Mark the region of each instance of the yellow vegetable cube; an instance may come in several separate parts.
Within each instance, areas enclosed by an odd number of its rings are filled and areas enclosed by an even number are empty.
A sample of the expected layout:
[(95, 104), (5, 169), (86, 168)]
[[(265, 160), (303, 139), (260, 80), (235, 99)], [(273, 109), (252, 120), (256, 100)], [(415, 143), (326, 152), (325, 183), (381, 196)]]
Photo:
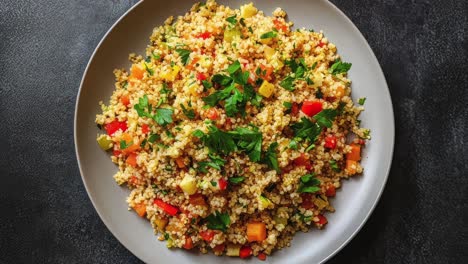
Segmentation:
[(165, 218), (155, 218), (154, 223), (157, 227), (159, 231), (163, 232), (164, 231), (166, 226), (168, 222), (169, 221)]
[(251, 3), (244, 5), (240, 7), (241, 15), (242, 18), (249, 18), (257, 14), (258, 11), (256, 7), (255, 8), (252, 2)]
[(317, 207), (318, 210), (322, 210), (324, 208), (328, 205), (328, 200), (326, 196), (324, 195), (319, 195), (314, 201), (314, 203)]
[(265, 56), (268, 61), (270, 61), (275, 54), (275, 50), (272, 48), (268, 46), (266, 46), (264, 52)]
[(258, 91), (261, 96), (268, 98), (271, 96), (275, 89), (274, 85), (265, 80), (264, 80)]
[(230, 42), (235, 39), (241, 37), (241, 33), (239, 29), (238, 28), (234, 28), (232, 29), (226, 29), (224, 32), (224, 39), (225, 41)]
[(197, 192), (197, 186), (196, 179), (189, 175), (186, 175), (182, 180), (179, 185), (180, 187), (186, 194), (191, 195)]
[(233, 244), (228, 244), (227, 247), (226, 255), (228, 256), (237, 257), (240, 255), (240, 251), (241, 245)]
[(173, 82), (177, 76), (180, 70), (180, 67), (176, 65), (174, 65), (170, 71), (166, 72), (161, 75), (161, 78), (166, 79), (164, 80), (169, 81)]

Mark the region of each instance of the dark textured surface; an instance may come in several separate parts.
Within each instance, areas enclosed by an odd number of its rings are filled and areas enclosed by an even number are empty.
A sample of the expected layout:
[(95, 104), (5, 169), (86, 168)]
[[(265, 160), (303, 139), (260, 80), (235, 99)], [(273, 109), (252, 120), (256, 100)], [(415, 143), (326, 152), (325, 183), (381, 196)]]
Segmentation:
[[(83, 187), (75, 159), (73, 144), (73, 124), (74, 104), (81, 77), (89, 57), (100, 39), (115, 20), (136, 2), (119, 0), (96, 1), (84, 0), (63, 1), (55, 0), (5, 0), (0, 6), (0, 171), (2, 181), (0, 188), (0, 263), (139, 263), (138, 259), (125, 249), (107, 230), (95, 212)], [(382, 198), (373, 214), (362, 230), (347, 247), (332, 259), (332, 263), (464, 263), (468, 257), (467, 201), (468, 197), (468, 106), (467, 1), (369, 0), (364, 1), (332, 0), (335, 4), (349, 16), (365, 36), (380, 62), (388, 82), (394, 105), (396, 124), (396, 141), (394, 158), (389, 180)]]

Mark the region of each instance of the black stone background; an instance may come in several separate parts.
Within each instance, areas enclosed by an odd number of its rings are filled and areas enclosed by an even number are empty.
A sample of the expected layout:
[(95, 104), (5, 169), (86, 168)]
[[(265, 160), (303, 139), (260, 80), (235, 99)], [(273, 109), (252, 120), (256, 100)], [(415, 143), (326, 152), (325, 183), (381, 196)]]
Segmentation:
[[(86, 0), (2, 0), (0, 6), (0, 263), (139, 263), (138, 259), (122, 246), (103, 225), (90, 202), (81, 180), (75, 157), (73, 141), (73, 120), (75, 101), (81, 77), (89, 58), (100, 39), (117, 18), (137, 1), (113, 0), (98, 1)], [(387, 185), (378, 206), (362, 230), (330, 263), (466, 263), (468, 256), (467, 206), (468, 168), (467, 134), (468, 126), (468, 69), (467, 65), (468, 1), (388, 0), (331, 0), (347, 14), (362, 32), (375, 52), (387, 79), (395, 110), (396, 140), (393, 164)]]

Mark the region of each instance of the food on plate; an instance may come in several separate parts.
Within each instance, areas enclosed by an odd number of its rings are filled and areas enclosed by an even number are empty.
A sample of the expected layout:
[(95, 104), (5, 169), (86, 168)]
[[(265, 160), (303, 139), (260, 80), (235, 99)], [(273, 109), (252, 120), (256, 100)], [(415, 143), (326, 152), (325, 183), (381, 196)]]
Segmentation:
[(115, 70), (115, 89), (107, 105), (101, 103), (102, 113), (97, 115), (96, 122), (102, 131), (97, 138), (97, 143), (103, 150), (111, 152), (111, 159), (119, 168), (114, 177), (118, 184), (128, 186), (131, 191), (126, 203), (138, 216), (148, 219), (160, 239), (166, 241), (168, 248), (196, 249), (204, 253), (210, 250), (215, 254), (244, 258), (255, 256), (263, 260), (275, 250), (289, 246), (295, 233), (328, 225), (327, 212), (334, 212), (331, 200), (341, 186), (341, 179), (362, 173), (363, 169), (360, 163), (363, 149), (371, 131), (360, 127), (359, 115), (366, 98), (361, 98), (356, 105), (351, 98), (350, 80), (346, 76), (352, 64), (342, 61), (335, 46), (326, 39), (323, 33), (304, 28), (293, 30), (291, 22), (285, 20), (286, 13), (278, 7), (270, 18), (251, 3), (234, 9), (209, 1), (194, 5), (190, 12), (177, 19), (170, 17), (164, 25), (154, 29), (145, 56), (129, 55), (132, 64), (129, 70)]

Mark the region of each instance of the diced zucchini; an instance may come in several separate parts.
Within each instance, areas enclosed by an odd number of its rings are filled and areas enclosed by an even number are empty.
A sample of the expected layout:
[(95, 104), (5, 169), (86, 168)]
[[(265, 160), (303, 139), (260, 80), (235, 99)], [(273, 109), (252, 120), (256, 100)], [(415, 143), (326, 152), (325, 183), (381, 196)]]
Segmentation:
[(240, 7), (241, 15), (242, 18), (249, 18), (257, 14), (258, 11), (256, 7), (255, 8), (252, 2), (251, 3), (244, 5)]
[(179, 185), (180, 187), (186, 194), (191, 195), (197, 192), (197, 186), (196, 179), (189, 175), (186, 175), (182, 180)]
[(271, 96), (275, 89), (275, 86), (267, 81), (265, 80), (264, 80), (258, 91), (261, 96), (269, 98)]
[(110, 136), (103, 134), (99, 136), (98, 135), (97, 141), (101, 149), (104, 149), (102, 150), (106, 151), (112, 148), (113, 147), (113, 143), (110, 137)]
[(234, 39), (242, 37), (241, 36), (241, 31), (236, 27), (237, 28), (227, 29), (224, 32), (224, 40), (228, 42), (232, 42)]
[(240, 255), (240, 251), (241, 245), (233, 244), (228, 244), (227, 247), (226, 255), (228, 256), (237, 257)]
[(174, 247), (174, 243), (173, 239), (169, 237), (166, 242), (166, 244), (167, 248), (171, 248)]

